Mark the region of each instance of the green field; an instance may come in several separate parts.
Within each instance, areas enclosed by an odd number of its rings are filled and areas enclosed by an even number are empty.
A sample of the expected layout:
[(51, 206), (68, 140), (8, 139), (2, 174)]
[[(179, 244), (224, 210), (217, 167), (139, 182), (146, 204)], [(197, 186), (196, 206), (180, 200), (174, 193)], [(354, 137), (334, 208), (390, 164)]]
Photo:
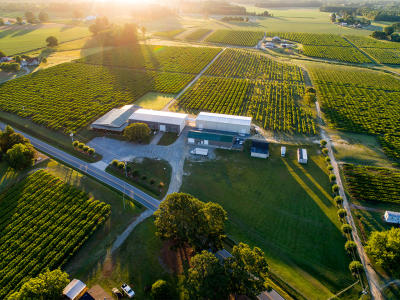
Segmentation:
[(90, 33), (87, 27), (70, 26), (58, 24), (49, 24), (45, 25), (42, 24), (38, 25), (14, 25), (0, 31), (0, 50), (4, 51), (8, 55), (12, 55), (23, 52), (26, 52), (34, 49), (47, 47), (45, 41), (48, 36), (55, 36), (59, 42), (64, 42), (89, 36)]
[(44, 171), (37, 171), (1, 195), (0, 200), (1, 213), (0, 220), (1, 232), (0, 239), (1, 243), (0, 262), (1, 269), (0, 284), (0, 298), (8, 297), (12, 292), (17, 291), (23, 282), (30, 277), (35, 277), (46, 268), (54, 269), (64, 265), (88, 238), (108, 217), (110, 213), (110, 206), (91, 198), (85, 193)]
[(225, 44), (251, 47), (256, 46), (259, 41), (264, 37), (264, 32), (260, 31), (244, 31), (222, 30), (217, 30), (207, 37), (205, 41), (208, 42), (220, 44)]
[(211, 32), (211, 30), (207, 29), (196, 29), (184, 37), (184, 39), (191, 41), (198, 41), (205, 37), (207, 34)]
[(168, 103), (174, 99), (175, 95), (171, 94), (165, 94), (154, 92), (149, 92), (137, 100), (135, 103), (137, 105), (147, 109), (160, 110), (162, 110)]
[(354, 282), (348, 270), (349, 261), (345, 254), (343, 245), (345, 241), (340, 232), (340, 226), (330, 192), (330, 185), (323, 157), (316, 154), (318, 147), (309, 147), (309, 164), (304, 166), (297, 164), (296, 148), (291, 146), (287, 148), (288, 158), (280, 158), (280, 146), (270, 144), (271, 157), (266, 160), (250, 158), (248, 153), (243, 153), (217, 150), (217, 159), (206, 162), (186, 162), (185, 171), (188, 175), (184, 176), (181, 190), (192, 194), (204, 201), (212, 201), (221, 204), (228, 213), (228, 235), (238, 242), (242, 241), (259, 246), (264, 250), (272, 270), (302, 294), (307, 299), (325, 299)]

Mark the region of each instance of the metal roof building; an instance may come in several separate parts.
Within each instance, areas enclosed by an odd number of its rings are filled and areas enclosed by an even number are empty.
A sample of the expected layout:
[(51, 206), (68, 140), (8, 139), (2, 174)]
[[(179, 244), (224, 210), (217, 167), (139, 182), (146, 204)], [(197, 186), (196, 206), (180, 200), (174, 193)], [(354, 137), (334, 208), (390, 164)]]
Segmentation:
[(297, 149), (297, 154), (298, 162), (302, 164), (307, 164), (308, 160), (307, 151), (306, 149), (299, 149), (301, 148)]
[(232, 132), (240, 134), (249, 134), (250, 132), (252, 118), (248, 117), (232, 115), (221, 114), (202, 112), (196, 117), (196, 127), (199, 129), (217, 130), (218, 131)]
[(384, 218), (387, 223), (400, 224), (400, 214), (399, 212), (387, 211), (386, 211), (384, 215)]
[(269, 143), (265, 141), (259, 141), (253, 140), (251, 143), (251, 157), (253, 157), (264, 158), (264, 159), (269, 157)]
[(80, 299), (86, 292), (88, 288), (87, 287), (83, 282), (77, 279), (73, 279), (64, 289), (63, 291), (63, 295), (67, 298), (71, 300), (73, 300)]
[(91, 124), (91, 129), (110, 131), (118, 132), (122, 132), (128, 124), (127, 122), (132, 113), (140, 107), (133, 105), (126, 105), (120, 108), (113, 109), (107, 113)]
[(146, 123), (150, 128), (154, 130), (158, 130), (164, 132), (174, 132), (180, 134), (185, 127), (188, 119), (188, 114), (177, 113), (165, 111), (159, 111), (147, 109), (137, 109), (129, 118), (129, 123)]

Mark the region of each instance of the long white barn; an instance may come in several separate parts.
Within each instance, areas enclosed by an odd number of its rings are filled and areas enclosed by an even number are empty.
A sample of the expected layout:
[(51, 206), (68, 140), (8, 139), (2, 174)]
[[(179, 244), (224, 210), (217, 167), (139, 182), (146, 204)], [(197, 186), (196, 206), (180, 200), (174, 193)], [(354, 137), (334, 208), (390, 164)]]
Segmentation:
[(213, 130), (230, 132), (234, 132), (240, 134), (249, 134), (250, 132), (252, 117), (247, 117), (232, 115), (220, 114), (204, 112), (200, 112), (196, 119), (196, 127), (199, 129)]

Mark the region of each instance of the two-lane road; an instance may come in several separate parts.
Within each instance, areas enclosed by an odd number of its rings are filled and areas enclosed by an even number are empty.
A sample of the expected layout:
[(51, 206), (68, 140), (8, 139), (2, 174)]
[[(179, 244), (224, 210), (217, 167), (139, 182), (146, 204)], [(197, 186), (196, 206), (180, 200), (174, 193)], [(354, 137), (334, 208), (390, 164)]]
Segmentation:
[[(49, 155), (78, 170), (91, 176), (105, 184), (106, 184), (134, 199), (153, 212), (158, 209), (160, 202), (139, 189), (112, 175), (104, 171), (97, 168), (91, 164), (83, 161), (61, 150), (46, 143), (23, 132), (16, 130), (15, 131), (21, 133), (30, 140), (32, 144), (36, 149)], [(4, 128), (6, 124), (0, 123), (0, 127)]]

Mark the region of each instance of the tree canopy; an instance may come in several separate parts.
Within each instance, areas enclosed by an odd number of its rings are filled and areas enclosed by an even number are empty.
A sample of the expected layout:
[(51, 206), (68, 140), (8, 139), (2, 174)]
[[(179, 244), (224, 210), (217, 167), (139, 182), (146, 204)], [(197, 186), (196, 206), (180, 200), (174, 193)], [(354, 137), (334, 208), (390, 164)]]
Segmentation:
[(46, 42), (48, 47), (54, 47), (58, 45), (58, 40), (57, 38), (53, 36), (50, 36), (46, 38)]
[(168, 283), (164, 280), (158, 280), (152, 285), (151, 290), (151, 295), (154, 300), (166, 300), (171, 299), (170, 289), (169, 288)]
[(33, 165), (35, 159), (35, 155), (36, 153), (33, 147), (29, 144), (15, 144), (13, 147), (6, 152), (6, 159), (10, 166), (14, 168), (15, 169), (21, 170)]
[(38, 17), (40, 21), (40, 22), (44, 23), (42, 22), (47, 22), (49, 19), (49, 17), (47, 13), (43, 11), (41, 11), (38, 16)]
[(148, 141), (151, 131), (147, 124), (143, 123), (134, 123), (127, 126), (124, 131), (124, 135), (128, 140), (136, 142), (143, 142)]
[(62, 297), (62, 292), (66, 285), (70, 282), (68, 274), (58, 269), (51, 271), (47, 269), (44, 273), (40, 274), (36, 277), (30, 279), (22, 285), (21, 289), (17, 292), (11, 295), (10, 299), (16, 299), (14, 300), (25, 299), (58, 299)]
[(222, 242), (225, 237), (225, 222), (227, 219), (227, 213), (220, 205), (213, 203), (205, 203), (188, 194), (182, 193), (174, 193), (169, 195), (160, 205), (159, 209), (155, 213), (155, 223), (157, 230), (156, 234), (162, 239), (167, 240), (171, 240), (178, 247), (183, 247), (186, 243), (198, 250), (207, 249), (211, 248), (216, 250), (222, 248)]

